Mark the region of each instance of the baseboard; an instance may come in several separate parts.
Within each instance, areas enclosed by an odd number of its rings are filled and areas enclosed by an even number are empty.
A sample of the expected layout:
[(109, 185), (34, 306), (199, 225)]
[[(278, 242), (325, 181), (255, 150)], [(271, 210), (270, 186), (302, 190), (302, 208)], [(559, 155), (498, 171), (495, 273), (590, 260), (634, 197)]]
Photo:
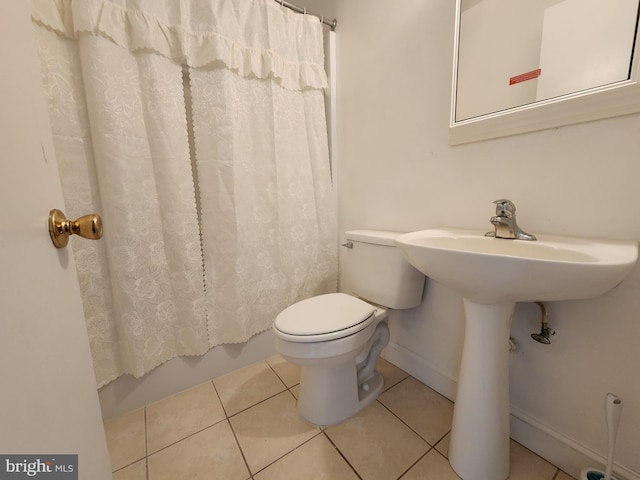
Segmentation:
[(408, 350), (400, 345), (390, 342), (384, 350), (381, 356), (423, 383), (454, 402), (457, 390), (457, 378), (453, 378), (432, 365), (425, 359)]
[[(511, 404), (511, 437), (515, 440), (577, 479), (581, 470), (587, 467), (595, 467), (603, 470), (606, 462), (606, 458), (575, 440), (557, 431), (515, 406)], [(640, 473), (631, 470), (616, 462), (613, 471), (615, 477), (621, 480), (640, 480)]]
[[(606, 462), (605, 458), (600, 454), (546, 425), (541, 421), (515, 406), (511, 404), (511, 437), (516, 441), (575, 478), (579, 479), (580, 471), (586, 467), (603, 468)], [(423, 358), (408, 350), (400, 345), (390, 342), (383, 352), (382, 357), (405, 371), (442, 395), (454, 401), (457, 388), (457, 379), (443, 372)], [(619, 464), (614, 464), (614, 475), (621, 480), (640, 480), (640, 473), (631, 470)]]

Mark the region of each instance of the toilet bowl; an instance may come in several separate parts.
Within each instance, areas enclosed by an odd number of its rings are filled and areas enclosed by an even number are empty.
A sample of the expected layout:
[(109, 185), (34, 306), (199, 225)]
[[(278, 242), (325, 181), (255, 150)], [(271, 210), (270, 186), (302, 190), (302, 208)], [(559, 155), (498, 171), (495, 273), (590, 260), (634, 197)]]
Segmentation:
[[(298, 412), (313, 424), (326, 426), (335, 424), (353, 415), (377, 398), (383, 386), (382, 377), (375, 370), (375, 362), (389, 339), (386, 309), (371, 305), (357, 298), (341, 293), (335, 293), (310, 298), (297, 303), (279, 315), (273, 327), (277, 351), (287, 360), (302, 367), (298, 405)], [(376, 341), (379, 347), (376, 355), (369, 355), (372, 346)], [(331, 327), (323, 323), (325, 319), (331, 319)], [(305, 329), (295, 329), (302, 323)], [(305, 318), (304, 322), (295, 321), (299, 318)]]
[(289, 361), (301, 367), (300, 391), (297, 404), (299, 414), (312, 423), (321, 426), (334, 425), (357, 413), (377, 398), (384, 385), (383, 378), (375, 369), (376, 362), (389, 340), (388, 308), (412, 308), (420, 304), (425, 277), (408, 264), (396, 249), (393, 240), (400, 232), (361, 231), (346, 231), (347, 244), (346, 265), (351, 274), (353, 295), (342, 293), (331, 293), (306, 299), (289, 306), (278, 315), (273, 326), (276, 351)]

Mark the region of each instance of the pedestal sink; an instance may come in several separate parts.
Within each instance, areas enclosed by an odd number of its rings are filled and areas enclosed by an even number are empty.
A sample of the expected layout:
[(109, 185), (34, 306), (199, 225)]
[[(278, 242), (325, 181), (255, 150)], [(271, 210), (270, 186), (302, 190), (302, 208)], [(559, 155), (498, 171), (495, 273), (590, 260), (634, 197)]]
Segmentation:
[(633, 269), (638, 257), (638, 243), (608, 240), (590, 240), (537, 234), (538, 241), (509, 240), (485, 237), (484, 231), (438, 228), (405, 234), (396, 239), (396, 244), (410, 263), (428, 277), (458, 292), (463, 296), (465, 312), (465, 334), (450, 442), (449, 459), (454, 470), (463, 480), (505, 480), (509, 474), (509, 418), (508, 343), (512, 315), (516, 302), (551, 301), (592, 298), (608, 291), (620, 283)]

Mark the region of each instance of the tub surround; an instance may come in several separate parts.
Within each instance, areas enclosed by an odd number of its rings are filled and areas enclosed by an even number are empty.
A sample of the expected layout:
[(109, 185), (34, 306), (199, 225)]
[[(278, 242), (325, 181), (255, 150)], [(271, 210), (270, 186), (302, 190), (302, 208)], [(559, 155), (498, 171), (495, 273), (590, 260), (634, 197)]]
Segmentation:
[(224, 375), (275, 354), (273, 334), (270, 329), (253, 337), (247, 343), (239, 344), (222, 345), (212, 349), (201, 357), (179, 357), (172, 359), (161, 365), (140, 379), (127, 375), (122, 376), (100, 389), (99, 394), (103, 419), (107, 420), (123, 414), (214, 378)]

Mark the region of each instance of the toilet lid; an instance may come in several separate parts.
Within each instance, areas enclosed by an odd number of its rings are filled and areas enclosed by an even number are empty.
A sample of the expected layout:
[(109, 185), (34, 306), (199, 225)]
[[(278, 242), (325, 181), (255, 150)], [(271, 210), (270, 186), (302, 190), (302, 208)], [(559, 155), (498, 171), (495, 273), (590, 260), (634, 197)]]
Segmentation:
[(347, 329), (364, 322), (374, 314), (375, 307), (357, 298), (341, 293), (333, 293), (309, 298), (296, 303), (283, 310), (276, 318), (274, 325), (282, 333), (298, 336), (307, 336), (320, 335)]

